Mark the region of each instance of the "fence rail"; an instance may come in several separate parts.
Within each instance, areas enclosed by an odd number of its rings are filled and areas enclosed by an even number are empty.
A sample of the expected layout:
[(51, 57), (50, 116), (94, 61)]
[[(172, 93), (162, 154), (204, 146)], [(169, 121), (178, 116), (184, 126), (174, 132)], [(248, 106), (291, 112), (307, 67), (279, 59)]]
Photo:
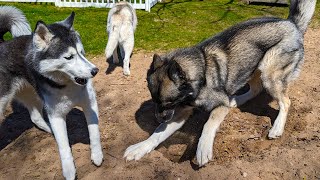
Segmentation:
[[(33, 3), (40, 2), (44, 2), (53, 3), (58, 7), (88, 7), (107, 8), (111, 8), (119, 0), (0, 0), (0, 2), (35, 2)], [(133, 8), (138, 9), (143, 9), (149, 12), (150, 12), (151, 8), (152, 7), (159, 1), (157, 0), (127, 0), (128, 2), (132, 4)]]

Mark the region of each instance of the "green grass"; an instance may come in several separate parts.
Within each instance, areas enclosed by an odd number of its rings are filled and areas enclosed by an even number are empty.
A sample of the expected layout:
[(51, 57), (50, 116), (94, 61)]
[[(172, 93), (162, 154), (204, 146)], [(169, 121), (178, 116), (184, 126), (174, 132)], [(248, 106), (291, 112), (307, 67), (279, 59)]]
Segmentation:
[[(288, 14), (288, 7), (276, 7), (256, 5), (248, 5), (240, 1), (228, 0), (207, 0), (203, 1), (195, 0), (174, 0), (164, 3), (159, 3), (151, 9), (151, 13), (141, 10), (137, 10), (138, 22), (138, 26), (135, 36), (135, 50), (158, 51), (165, 51), (176, 48), (190, 46), (195, 44), (221, 31), (226, 28), (244, 20), (255, 17), (268, 16), (274, 16), (286, 18)], [(47, 23), (51, 23), (65, 19), (74, 10), (76, 14), (74, 27), (81, 35), (86, 52), (91, 55), (103, 54), (105, 46), (107, 42), (106, 23), (107, 16), (109, 9), (101, 8), (62, 8), (56, 7), (52, 4), (40, 3), (0, 3), (0, 5), (12, 5), (21, 9), (26, 15), (33, 29), (38, 20), (42, 20)], [(320, 9), (318, 0), (315, 15), (311, 26), (315, 27), (319, 27)]]

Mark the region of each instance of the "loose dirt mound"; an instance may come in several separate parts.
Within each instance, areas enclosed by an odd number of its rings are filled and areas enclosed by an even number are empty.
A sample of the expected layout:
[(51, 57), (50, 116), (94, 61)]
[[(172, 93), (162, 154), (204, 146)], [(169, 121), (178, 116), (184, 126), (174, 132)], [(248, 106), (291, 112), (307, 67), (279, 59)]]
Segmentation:
[[(233, 109), (221, 126), (214, 144), (214, 160), (204, 167), (199, 169), (195, 163), (194, 158), (198, 140), (203, 125), (209, 115), (202, 112), (196, 112), (183, 128), (163, 143), (155, 150), (137, 162), (126, 162), (122, 157), (125, 150), (128, 146), (146, 139), (158, 125), (153, 114), (154, 107), (149, 94), (146, 83), (146, 72), (152, 60), (152, 53), (133, 53), (131, 64), (131, 77), (122, 76), (122, 68), (106, 64), (103, 56), (92, 58), (101, 70), (98, 76), (94, 79), (100, 111), (100, 124), (101, 136), (105, 160), (101, 167), (97, 168), (90, 161), (89, 139), (84, 116), (81, 110), (75, 109), (68, 115), (68, 131), (79, 179), (223, 179), (320, 179), (320, 173), (320, 65), (320, 55), (318, 43), (320, 36), (320, 29), (307, 31), (305, 41), (306, 53), (305, 64), (300, 77), (289, 90), (292, 102), (284, 135), (278, 140), (267, 140), (267, 134), (270, 127), (270, 120), (274, 120), (278, 112), (277, 105), (265, 92), (239, 109)], [(0, 179), (63, 179), (61, 169), (57, 146), (53, 136), (34, 127), (28, 116), (28, 112), (17, 104), (13, 104), (13, 108), (7, 110), (5, 120), (1, 120), (0, 135)], [(102, 72), (108, 68), (106, 75)]]

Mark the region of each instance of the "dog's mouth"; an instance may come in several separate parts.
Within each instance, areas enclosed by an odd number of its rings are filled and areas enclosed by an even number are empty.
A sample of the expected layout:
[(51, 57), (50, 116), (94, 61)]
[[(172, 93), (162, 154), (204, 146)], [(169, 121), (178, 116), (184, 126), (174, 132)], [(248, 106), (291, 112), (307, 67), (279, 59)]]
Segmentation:
[(82, 78), (76, 77), (74, 78), (77, 84), (78, 83), (80, 85), (86, 85), (88, 81), (89, 80)]
[(159, 123), (167, 123), (171, 121), (175, 112), (174, 108), (173, 110), (167, 110), (161, 113), (157, 112), (155, 114), (156, 118)]
[(155, 114), (156, 118), (159, 123), (165, 123), (171, 121), (175, 112), (175, 107), (170, 108), (166, 109), (165, 109), (161, 106), (158, 105), (158, 104), (156, 105)]

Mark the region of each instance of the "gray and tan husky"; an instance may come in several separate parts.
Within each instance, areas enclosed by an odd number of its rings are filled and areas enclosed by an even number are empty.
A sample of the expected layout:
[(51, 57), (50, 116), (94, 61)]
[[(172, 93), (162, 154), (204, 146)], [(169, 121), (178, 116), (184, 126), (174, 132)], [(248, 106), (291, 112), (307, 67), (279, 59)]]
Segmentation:
[(108, 59), (113, 55), (113, 63), (119, 63), (119, 59), (117, 51), (117, 47), (120, 47), (121, 56), (123, 59), (123, 75), (130, 75), (130, 68), (129, 70), (130, 59), (134, 46), (134, 34), (137, 24), (137, 18), (135, 10), (128, 2), (123, 1), (115, 4), (115, 6), (109, 11), (107, 23), (108, 41), (105, 51), (106, 57)]
[[(280, 108), (278, 116), (269, 132), (268, 137), (272, 139), (280, 137), (283, 133), (290, 103), (288, 92), (288, 86), (298, 75), (304, 60), (303, 36), (311, 19), (315, 9), (316, 0), (291, 0), (289, 17), (285, 19), (275, 18), (264, 18), (252, 19), (238, 24), (204, 41), (193, 47), (176, 50), (168, 54), (160, 56), (155, 54), (150, 68), (147, 75), (148, 86), (153, 100), (156, 104), (156, 117), (161, 124), (148, 139), (132, 146), (128, 147), (124, 155), (127, 160), (137, 160), (151, 151), (183, 125), (195, 107), (211, 112), (208, 120), (204, 126), (198, 145), (196, 155), (197, 161), (201, 167), (213, 158), (213, 143), (217, 130), (231, 107), (239, 106), (260, 93), (264, 87), (278, 103)], [(250, 86), (250, 90), (246, 93), (235, 97), (236, 92), (243, 87), (247, 82)]]
[[(75, 106), (82, 107), (88, 124), (91, 152), (91, 159), (95, 165), (100, 166), (103, 160), (98, 123), (98, 108), (94, 89), (91, 80), (98, 72), (98, 68), (87, 60), (84, 55), (84, 50), (78, 33), (73, 28), (74, 12), (65, 20), (48, 25), (41, 21), (38, 22), (34, 31), (30, 32), (30, 27), (21, 11), (13, 7), (5, 6), (0, 8), (0, 36), (3, 41), (3, 34), (9, 30), (14, 37), (12, 40), (0, 43), (0, 116), (2, 116), (5, 109), (12, 99), (15, 99), (22, 103), (29, 111), (32, 122), (42, 129), (47, 132), (52, 132), (58, 145), (62, 166), (63, 174), (66, 179), (74, 179), (76, 175), (76, 171), (67, 135), (66, 118), (67, 113)], [(48, 117), (49, 123), (46, 122), (43, 117), (43, 110)]]

